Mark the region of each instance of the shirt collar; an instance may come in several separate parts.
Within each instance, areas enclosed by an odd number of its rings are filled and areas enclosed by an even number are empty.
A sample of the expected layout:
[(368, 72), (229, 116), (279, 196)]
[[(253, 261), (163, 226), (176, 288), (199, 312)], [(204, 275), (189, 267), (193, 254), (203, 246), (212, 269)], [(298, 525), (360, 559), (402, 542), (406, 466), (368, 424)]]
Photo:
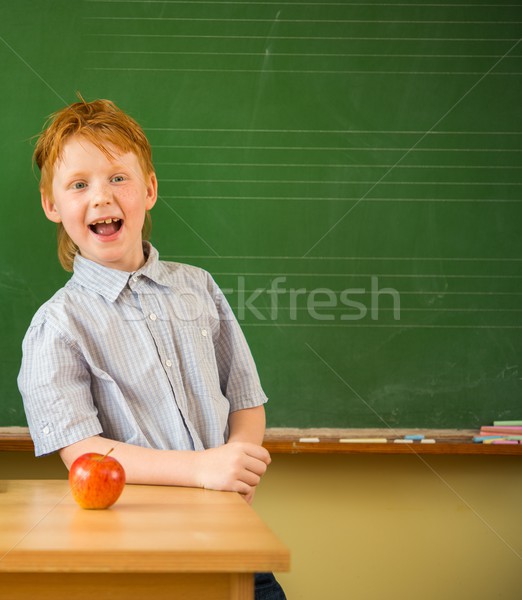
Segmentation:
[(83, 257), (79, 254), (76, 255), (74, 261), (74, 273), (71, 281), (95, 292), (101, 295), (111, 302), (116, 300), (127, 284), (131, 276), (144, 276), (161, 285), (166, 285), (163, 271), (161, 268), (158, 251), (148, 242), (144, 241), (143, 246), (146, 262), (140, 269), (133, 273), (108, 268)]

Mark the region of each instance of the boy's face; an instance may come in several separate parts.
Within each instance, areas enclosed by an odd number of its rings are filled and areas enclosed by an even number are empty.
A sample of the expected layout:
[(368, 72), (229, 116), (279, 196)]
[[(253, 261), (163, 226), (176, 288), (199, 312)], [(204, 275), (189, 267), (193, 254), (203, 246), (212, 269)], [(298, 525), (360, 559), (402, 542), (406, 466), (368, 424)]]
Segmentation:
[(54, 164), (51, 199), (42, 192), (42, 205), (46, 215), (53, 222), (61, 222), (67, 233), (79, 248), (82, 256), (110, 268), (133, 272), (144, 264), (142, 244), (142, 229), (146, 211), (153, 207), (157, 198), (157, 181), (154, 173), (145, 177), (135, 153), (123, 153), (113, 146), (107, 148), (113, 156), (110, 160), (100, 149), (82, 137), (73, 136), (64, 146), (62, 157)]

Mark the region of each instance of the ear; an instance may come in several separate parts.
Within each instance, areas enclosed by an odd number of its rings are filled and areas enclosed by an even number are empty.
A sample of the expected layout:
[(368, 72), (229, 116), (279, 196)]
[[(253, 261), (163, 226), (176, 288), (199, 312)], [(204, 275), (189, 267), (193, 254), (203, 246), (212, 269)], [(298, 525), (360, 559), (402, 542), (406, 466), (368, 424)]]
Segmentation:
[(158, 185), (157, 178), (154, 172), (147, 177), (146, 182), (147, 197), (146, 198), (146, 210), (152, 209), (155, 204), (157, 199)]
[(51, 221), (57, 223), (61, 222), (61, 218), (56, 208), (55, 204), (52, 200), (47, 194), (42, 191), (41, 194), (41, 201), (42, 207), (47, 218)]

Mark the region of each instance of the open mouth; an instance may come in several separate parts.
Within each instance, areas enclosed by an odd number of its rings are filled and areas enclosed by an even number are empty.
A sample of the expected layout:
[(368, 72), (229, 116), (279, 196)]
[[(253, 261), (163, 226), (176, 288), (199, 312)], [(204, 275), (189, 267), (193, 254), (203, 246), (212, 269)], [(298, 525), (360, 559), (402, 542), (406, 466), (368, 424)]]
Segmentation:
[(123, 223), (122, 219), (116, 218), (110, 218), (102, 220), (96, 221), (90, 224), (89, 227), (95, 234), (103, 236), (109, 236), (115, 234), (121, 227)]

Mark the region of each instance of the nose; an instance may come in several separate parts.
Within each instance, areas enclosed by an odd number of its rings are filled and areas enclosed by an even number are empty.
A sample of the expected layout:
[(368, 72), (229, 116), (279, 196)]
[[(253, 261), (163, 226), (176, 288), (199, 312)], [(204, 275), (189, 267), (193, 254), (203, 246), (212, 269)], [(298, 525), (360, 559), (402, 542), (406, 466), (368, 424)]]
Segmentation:
[(93, 189), (92, 201), (93, 207), (99, 207), (111, 204), (112, 200), (112, 195), (107, 185), (100, 184)]

